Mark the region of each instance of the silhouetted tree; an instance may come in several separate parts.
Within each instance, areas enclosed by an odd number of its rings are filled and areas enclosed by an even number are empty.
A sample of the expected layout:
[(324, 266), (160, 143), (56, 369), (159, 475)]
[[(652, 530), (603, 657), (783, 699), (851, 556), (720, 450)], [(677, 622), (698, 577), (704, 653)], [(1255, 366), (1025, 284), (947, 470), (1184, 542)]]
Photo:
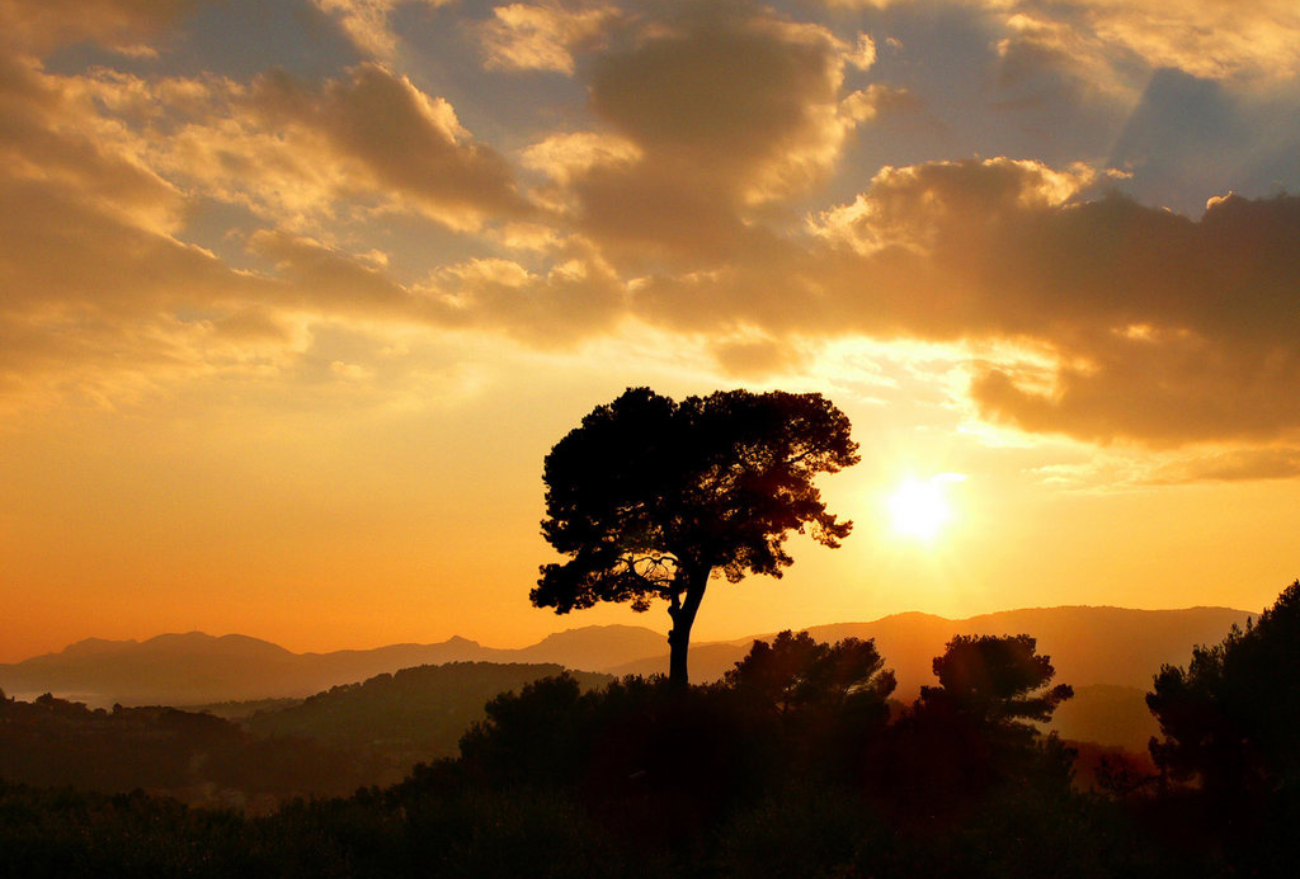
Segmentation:
[(1152, 757), (1167, 776), (1176, 781), (1197, 781), (1212, 798), (1229, 801), (1245, 794), (1276, 791), (1300, 780), (1300, 625), (1300, 584), (1299, 580), (1283, 591), (1273, 606), (1243, 630), (1234, 627), (1219, 645), (1195, 647), (1188, 669), (1166, 665), (1154, 679), (1154, 692), (1147, 694), (1147, 704), (1159, 722), (1165, 739), (1151, 742)]
[(1049, 657), (1036, 654), (1036, 638), (1022, 634), (1015, 636), (956, 636), (948, 643), (944, 654), (934, 659), (932, 668), (942, 687), (922, 687), (922, 700), (931, 703), (942, 701), (960, 713), (977, 721), (1000, 725), (1020, 724), (1024, 720), (1046, 722), (1059, 704), (1073, 696), (1073, 688), (1064, 684), (1047, 689), (1055, 673)]
[(805, 631), (795, 635), (788, 629), (778, 634), (772, 642), (755, 641), (749, 654), (724, 675), (725, 684), (742, 692), (754, 693), (769, 701), (779, 714), (786, 715), (805, 707), (816, 706), (839, 710), (857, 699), (866, 699), (882, 708), (897, 684), (894, 673), (886, 668), (873, 640), (846, 639), (833, 645), (815, 640)]
[(1049, 686), (1055, 672), (1049, 657), (1036, 655), (1036, 639), (1027, 635), (1010, 636), (957, 636), (948, 643), (944, 654), (932, 661), (940, 687), (922, 687), (921, 698), (890, 728), (888, 745), (877, 758), (877, 776), (905, 813), (928, 815), (946, 810), (961, 811), (986, 798), (992, 790), (1011, 785), (1068, 789), (1071, 755), (1054, 736), (1042, 741), (1029, 721), (1047, 721), (1058, 704), (1074, 695), (1068, 685)]
[(749, 654), (724, 676), (723, 686), (732, 691), (752, 717), (753, 735), (764, 724), (775, 724), (780, 733), (785, 766), (794, 776), (825, 781), (844, 781), (859, 774), (867, 746), (887, 725), (890, 713), (888, 699), (897, 685), (893, 671), (886, 669), (873, 640), (846, 639), (832, 644), (816, 641), (806, 632), (795, 635), (789, 630), (779, 633), (771, 643), (755, 640)]
[(564, 613), (603, 601), (630, 602), (634, 610), (645, 611), (656, 597), (669, 602), (670, 679), (679, 688), (688, 684), (687, 657), (691, 629), (711, 575), (720, 570), (733, 583), (752, 573), (778, 577), (793, 560), (782, 545), (790, 531), (806, 531), (821, 544), (835, 548), (852, 526), (827, 512), (812, 479), (819, 473), (837, 471), (860, 460), (847, 417), (819, 394), (755, 393), (739, 390), (676, 401), (645, 388), (634, 388), (594, 410), (548, 454), (545, 464), (547, 518), (541, 523), (544, 536), (569, 561), (544, 565), (531, 602)]

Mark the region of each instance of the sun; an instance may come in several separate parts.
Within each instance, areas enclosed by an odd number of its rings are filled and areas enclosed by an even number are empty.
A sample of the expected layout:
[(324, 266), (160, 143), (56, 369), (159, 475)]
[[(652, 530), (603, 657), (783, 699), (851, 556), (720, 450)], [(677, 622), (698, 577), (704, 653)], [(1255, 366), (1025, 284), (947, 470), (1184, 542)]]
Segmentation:
[(959, 474), (946, 473), (924, 480), (909, 477), (888, 499), (888, 507), (894, 530), (900, 535), (928, 542), (934, 539), (954, 515), (945, 493), (946, 484), (965, 479)]

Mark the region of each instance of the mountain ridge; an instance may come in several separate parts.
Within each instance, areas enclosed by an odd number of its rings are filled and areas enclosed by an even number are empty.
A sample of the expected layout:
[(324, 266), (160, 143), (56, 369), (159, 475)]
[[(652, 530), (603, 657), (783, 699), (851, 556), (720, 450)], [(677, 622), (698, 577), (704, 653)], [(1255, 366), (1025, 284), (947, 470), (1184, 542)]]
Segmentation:
[[(163, 634), (143, 641), (85, 638), (58, 652), (0, 666), (0, 688), (10, 694), (51, 692), (102, 704), (187, 704), (282, 697), (301, 697), (407, 667), (455, 662), (554, 662), (576, 670), (622, 675), (665, 673), (669, 651), (663, 634), (649, 628), (617, 624), (571, 628), (521, 648), (493, 648), (460, 636), (427, 644), (396, 644), (375, 648), (298, 654), (266, 640), (238, 634), (214, 636), (199, 632)], [(1219, 642), (1233, 624), (1241, 625), (1254, 614), (1231, 608), (1202, 606), (1167, 610), (1144, 610), (1110, 606), (1070, 605), (1016, 609), (953, 619), (917, 611), (888, 615), (872, 621), (829, 623), (806, 628), (816, 639), (834, 641), (849, 637), (872, 638), (899, 681), (898, 697), (909, 700), (924, 684), (933, 683), (929, 665), (954, 634), (1030, 634), (1039, 639), (1039, 652), (1054, 657), (1058, 681), (1078, 686), (1103, 685), (1146, 688), (1163, 663), (1187, 664), (1193, 645)], [(734, 639), (695, 642), (690, 655), (692, 679), (701, 683), (718, 679), (747, 652), (754, 639), (770, 640), (774, 632)]]

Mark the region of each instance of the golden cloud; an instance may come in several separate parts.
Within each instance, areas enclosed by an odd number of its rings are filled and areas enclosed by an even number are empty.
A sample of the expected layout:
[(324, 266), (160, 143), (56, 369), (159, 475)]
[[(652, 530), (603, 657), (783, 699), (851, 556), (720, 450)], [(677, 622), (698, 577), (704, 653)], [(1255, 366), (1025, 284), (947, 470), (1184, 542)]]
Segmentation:
[(398, 45), (397, 37), (389, 26), (389, 16), (398, 6), (419, 3), (436, 8), (447, 4), (453, 0), (310, 0), (320, 9), (335, 18), (344, 32), (358, 48), (373, 58), (390, 61), (397, 55)]
[(659, 11), (659, 17), (632, 19), (606, 35), (606, 44), (590, 56), (589, 103), (605, 131), (562, 134), (543, 141), (525, 153), (525, 162), (548, 173), (559, 186), (538, 195), (566, 214), (579, 231), (598, 243), (611, 258), (633, 264), (666, 259), (680, 265), (727, 259), (746, 249), (751, 221), (771, 207), (802, 193), (832, 173), (850, 134), (860, 122), (872, 116), (884, 90), (842, 94), (847, 61), (866, 64), (867, 41), (850, 48), (824, 27), (791, 21), (763, 8), (719, 3), (701, 3)]
[(372, 62), (353, 69), (346, 79), (330, 81), (322, 87), (309, 86), (277, 72), (259, 76), (250, 93), (249, 107), (259, 116), (257, 130), (280, 131), (279, 137), (298, 140), (308, 165), (345, 168), (365, 176), (352, 182), (378, 197), (392, 195), (417, 205), (428, 216), (454, 229), (477, 229), (486, 218), (524, 218), (532, 211), (524, 198), (516, 192), (508, 163), (496, 152), (471, 140), (448, 101), (423, 94), (409, 79)]
[(152, 55), (154, 51), (147, 42), (171, 25), (187, 10), (197, 5), (196, 0), (0, 0), (0, 44), (42, 54), (60, 46), (83, 41), (93, 41), (122, 53)]
[[(1002, 19), (1012, 43), (1026, 39), (1041, 47), (1068, 48), (1075, 62), (1091, 66), (1103, 56), (1122, 51), (1140, 58), (1151, 68), (1173, 67), (1191, 75), (1211, 79), (1239, 79), (1277, 81), (1294, 76), (1300, 69), (1300, 8), (1291, 0), (1254, 0), (1230, 3), (1216, 0), (976, 0), (947, 0), (949, 6), (968, 6)], [(827, 6), (884, 9), (929, 4), (934, 0), (822, 0)]]
[(493, 11), (494, 18), (480, 26), (479, 33), (487, 67), (491, 69), (549, 71), (572, 75), (575, 69), (574, 51), (594, 41), (617, 13), (608, 7), (585, 5), (570, 9), (558, 3), (533, 4), (514, 3), (495, 7)]

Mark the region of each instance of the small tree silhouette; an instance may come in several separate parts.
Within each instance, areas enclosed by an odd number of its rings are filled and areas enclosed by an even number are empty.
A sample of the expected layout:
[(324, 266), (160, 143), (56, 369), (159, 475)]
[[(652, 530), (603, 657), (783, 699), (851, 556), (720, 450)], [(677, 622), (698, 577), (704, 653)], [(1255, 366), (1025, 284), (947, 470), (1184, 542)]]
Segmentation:
[(1046, 722), (1059, 704), (1073, 696), (1073, 688), (1064, 684), (1046, 689), (1055, 673), (1049, 657), (1036, 654), (1036, 638), (1025, 634), (1014, 636), (956, 636), (948, 643), (944, 654), (933, 661), (933, 670), (942, 688), (922, 687), (922, 700), (931, 703), (941, 701), (975, 721), (1003, 725), (1021, 725), (1024, 720)]
[(786, 716), (803, 709), (812, 708), (839, 711), (855, 700), (867, 700), (882, 709), (887, 719), (886, 701), (897, 685), (893, 670), (887, 670), (872, 638), (866, 641), (850, 638), (831, 644), (815, 641), (806, 631), (795, 634), (787, 630), (778, 634), (772, 643), (756, 640), (747, 655), (725, 674), (724, 681), (731, 688), (757, 695), (770, 704), (779, 715)]
[(837, 471), (860, 460), (847, 417), (819, 394), (755, 393), (739, 390), (676, 401), (645, 388), (632, 388), (611, 403), (596, 408), (548, 454), (545, 464), (547, 518), (541, 523), (544, 537), (569, 561), (544, 565), (531, 602), (562, 614), (603, 601), (629, 601), (635, 611), (646, 611), (656, 597), (669, 602), (670, 681), (681, 688), (688, 684), (687, 655), (691, 630), (711, 575), (720, 571), (733, 583), (752, 573), (778, 577), (793, 560), (783, 546), (789, 531), (807, 532), (818, 542), (834, 548), (852, 527), (827, 512), (812, 479), (819, 473)]

